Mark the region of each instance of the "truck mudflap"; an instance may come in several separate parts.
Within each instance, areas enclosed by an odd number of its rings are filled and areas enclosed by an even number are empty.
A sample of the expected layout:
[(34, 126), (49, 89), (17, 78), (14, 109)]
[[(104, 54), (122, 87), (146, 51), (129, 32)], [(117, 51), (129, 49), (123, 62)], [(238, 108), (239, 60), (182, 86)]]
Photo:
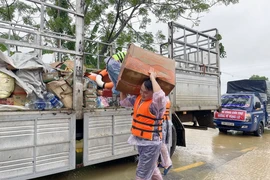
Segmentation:
[(75, 114), (69, 112), (49, 111), (30, 111), (26, 112), (0, 112), (0, 179), (7, 179), (18, 180), (34, 178), (48, 175), (70, 170), (75, 169), (75, 125), (76, 123)]
[(105, 112), (103, 109), (92, 112), (84, 112), (84, 129), (83, 160), (84, 166), (95, 164), (120, 158), (132, 156), (137, 154), (135, 147), (127, 143), (127, 141), (131, 133), (130, 130), (132, 121), (131, 110), (124, 109), (107, 109)]

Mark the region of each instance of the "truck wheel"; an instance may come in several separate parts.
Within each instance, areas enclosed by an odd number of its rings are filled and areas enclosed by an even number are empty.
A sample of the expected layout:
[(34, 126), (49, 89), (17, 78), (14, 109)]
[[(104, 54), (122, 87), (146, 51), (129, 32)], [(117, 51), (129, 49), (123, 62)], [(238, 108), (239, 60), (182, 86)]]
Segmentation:
[(219, 128), (219, 131), (223, 133), (227, 133), (227, 129)]
[(254, 132), (254, 135), (257, 136), (261, 137), (263, 133), (264, 127), (263, 128), (263, 124), (262, 121), (259, 125), (258, 129)]
[(176, 130), (173, 124), (172, 126), (172, 145), (170, 151), (170, 156), (172, 156), (176, 148), (177, 136)]

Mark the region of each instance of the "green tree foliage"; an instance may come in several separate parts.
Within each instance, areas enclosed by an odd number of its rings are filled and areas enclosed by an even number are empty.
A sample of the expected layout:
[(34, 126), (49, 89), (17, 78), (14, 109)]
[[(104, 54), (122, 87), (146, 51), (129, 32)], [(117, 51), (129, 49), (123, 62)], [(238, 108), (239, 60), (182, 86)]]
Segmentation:
[[(60, 33), (62, 34), (74, 36), (75, 30), (74, 23), (72, 26), (72, 19), (69, 15), (68, 12), (63, 11), (53, 8), (51, 8), (47, 7), (46, 12), (47, 10), (47, 14), (49, 17), (45, 24), (46, 26), (45, 28), (51, 30), (49, 31)], [(59, 47), (70, 49), (74, 49), (75, 45), (75, 43), (73, 42), (67, 42), (62, 40), (58, 40), (54, 43)], [(70, 8), (70, 4), (65, 0), (51, 0), (51, 2), (55, 5), (65, 9), (69, 9)]]
[(268, 78), (264, 76), (254, 75), (253, 75), (248, 79), (253, 80), (268, 80)]
[[(29, 25), (34, 27), (38, 25), (37, 24), (34, 19), (33, 14), (34, 14), (39, 10), (35, 7), (33, 7), (23, 1), (13, 0), (0, 0), (0, 20), (13, 23), (12, 26), (14, 26), (14, 24), (19, 23), (25, 25)], [(10, 37), (10, 39), (19, 40), (30, 40), (34, 38), (31, 34), (27, 34), (23, 36), (19, 35), (19, 33), (12, 30), (10, 34), (7, 32), (0, 32), (0, 38), (5, 38)], [(0, 44), (0, 50), (3, 51), (7, 50), (7, 48), (4, 44)]]
[[(200, 13), (209, 11), (211, 7), (219, 3), (227, 5), (231, 3), (238, 3), (238, 0), (212, 0), (214, 1), (198, 0), (183, 1), (175, 0), (158, 1), (144, 0), (119, 0), (115, 1), (111, 0), (102, 0), (98, 1), (94, 0), (86, 0), (85, 15), (85, 24), (90, 30), (92, 24), (99, 24), (98, 30), (94, 32), (97, 40), (101, 40), (108, 43), (116, 42), (116, 47), (125, 46), (125, 43), (138, 42), (140, 43), (142, 47), (152, 50), (154, 50), (155, 40), (161, 37), (160, 31), (155, 37), (151, 32), (147, 32), (147, 25), (153, 23), (175, 21), (181, 18), (184, 18), (190, 20), (196, 25), (199, 21), (199, 17), (192, 18)], [(221, 50), (222, 50), (221, 57), (225, 57), (226, 53), (222, 44), (220, 44)], [(157, 18), (157, 22), (152, 22), (153, 16)], [(105, 52), (106, 47), (103, 47), (101, 54)]]
[(219, 49), (220, 57), (222, 58), (226, 58), (227, 56), (227, 52), (226, 54), (225, 48), (221, 42), (220, 41), (222, 40), (222, 36), (220, 34), (216, 34), (216, 37), (219, 42), (220, 42), (219, 45)]
[[(89, 30), (89, 34), (86, 34), (90, 39), (97, 40), (109, 43), (115, 42), (117, 47), (125, 47), (127, 43), (137, 42), (144, 48), (154, 51), (156, 45), (165, 40), (165, 37), (160, 30), (155, 35), (147, 30), (147, 25), (151, 25), (153, 23), (157, 23), (161, 22), (166, 23), (170, 21), (176, 21), (182, 18), (190, 20), (196, 25), (199, 23), (199, 13), (210, 11), (210, 8), (217, 4), (223, 4), (227, 5), (231, 4), (238, 3), (238, 0), (215, 0), (211, 1), (203, 0), (192, 0), (188, 1), (170, 0), (159, 1), (143, 0), (98, 0), (100, 1), (92, 0), (86, 0), (85, 13), (85, 27)], [(107, 46), (99, 46), (99, 49), (94, 49), (97, 53), (104, 54), (108, 53)], [(220, 43), (220, 55), (222, 58), (226, 57), (226, 52), (222, 43)], [(156, 22), (151, 22), (154, 16), (157, 20)], [(217, 38), (222, 38), (220, 34)], [(92, 48), (90, 51), (94, 53)], [(121, 48), (117, 49), (121, 51)]]
[[(146, 0), (85, 0), (84, 4), (85, 26), (85, 36), (88, 40), (85, 44), (85, 51), (89, 53), (86, 57), (86, 62), (95, 65), (99, 58), (89, 54), (98, 54), (102, 56), (110, 54), (109, 53), (108, 45), (97, 45), (95, 41), (99, 41), (107, 43), (115, 43), (115, 47), (120, 51), (130, 43), (137, 43), (141, 45), (141, 47), (154, 51), (156, 50), (156, 46), (165, 41), (165, 37), (161, 31), (159, 30), (155, 35), (146, 28), (153, 23), (166, 23), (172, 21), (176, 21), (180, 19), (186, 19), (191, 21), (196, 25), (200, 22), (199, 17), (200, 13), (208, 12), (215, 4), (223, 4), (227, 5), (236, 3), (240, 0), (189, 0), (185, 1), (173, 0), (164, 0), (160, 1)], [(33, 26), (38, 27), (37, 23), (34, 22), (32, 16), (39, 10), (38, 5), (29, 6), (28, 4), (18, 0), (0, 0), (1, 4), (0, 9), (0, 20), (14, 21), (16, 12), (20, 12), (24, 23)], [(68, 16), (67, 12), (59, 11), (47, 6), (46, 13), (45, 26), (46, 30), (58, 32), (68, 35), (75, 36), (75, 22), (71, 20), (72, 16)], [(48, 0), (46, 1), (67, 9), (75, 10), (75, 0)], [(67, 42), (63, 41), (51, 42), (48, 40), (49, 43), (53, 43), (60, 47), (60, 46), (68, 49), (74, 49), (74, 43)], [(226, 52), (223, 45), (220, 42), (221, 57), (226, 57)], [(152, 22), (154, 18), (156, 22)]]

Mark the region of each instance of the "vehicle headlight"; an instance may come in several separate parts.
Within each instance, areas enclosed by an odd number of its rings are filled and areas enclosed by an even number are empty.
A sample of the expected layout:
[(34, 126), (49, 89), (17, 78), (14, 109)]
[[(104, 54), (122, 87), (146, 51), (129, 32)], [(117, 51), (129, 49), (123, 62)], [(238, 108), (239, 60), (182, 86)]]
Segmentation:
[(245, 120), (246, 122), (250, 122), (251, 120), (251, 114), (249, 113), (248, 112), (245, 116)]

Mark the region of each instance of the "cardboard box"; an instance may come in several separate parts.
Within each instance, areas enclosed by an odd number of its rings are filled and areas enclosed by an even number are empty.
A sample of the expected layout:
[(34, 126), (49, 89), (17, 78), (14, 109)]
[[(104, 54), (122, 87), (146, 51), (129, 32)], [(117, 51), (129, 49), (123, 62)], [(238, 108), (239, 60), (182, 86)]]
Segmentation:
[(92, 95), (96, 97), (97, 96), (97, 92), (96, 89), (88, 89), (90, 88), (86, 89), (84, 92), (84, 95)]
[[(61, 76), (62, 76), (64, 80), (66, 80), (69, 85), (72, 86), (73, 84), (73, 77), (74, 65), (74, 61), (70, 60), (67, 60), (63, 62), (59, 62), (51, 63), (50, 66), (55, 69), (59, 71)], [(83, 75), (86, 71), (86, 68), (83, 64), (83, 73), (82, 71)]]
[[(63, 62), (59, 62), (51, 63), (50, 65), (51, 67), (60, 71), (64, 73), (70, 73), (70, 72), (72, 73), (74, 69), (74, 61), (70, 60), (67, 60)], [(86, 68), (83, 64), (83, 74), (86, 70)]]
[(12, 98), (7, 98), (7, 105), (14, 105), (14, 99)]
[(26, 93), (25, 95), (21, 94), (13, 94), (12, 96), (14, 104), (14, 105), (19, 106), (25, 106), (25, 103), (28, 101), (26, 97)]
[(24, 89), (19, 86), (20, 85), (15, 84), (14, 90), (11, 97), (12, 101), (13, 104), (11, 105), (21, 106), (25, 106), (25, 103), (28, 102), (28, 99), (26, 98), (27, 94)]
[(9, 105), (14, 105), (14, 103), (13, 98), (2, 98), (4, 99), (0, 99), (0, 104)]
[(67, 81), (62, 80), (60, 81), (54, 81), (47, 83), (47, 89), (52, 92), (59, 98), (66, 108), (72, 108), (73, 99), (72, 94), (73, 96), (73, 91), (71, 87), (65, 82)]
[(27, 94), (24, 89), (19, 86), (20, 85), (15, 84), (14, 90), (12, 94), (21, 95), (26, 95)]
[(55, 80), (59, 80), (60, 76), (59, 78), (59, 72), (53, 72), (51, 73), (44, 73), (42, 74), (43, 80), (43, 82), (47, 83), (48, 82), (54, 81)]
[(84, 104), (85, 108), (96, 108), (97, 104), (97, 97), (95, 96), (89, 95), (85, 95), (84, 98)]
[(73, 86), (73, 73), (70, 74), (64, 77), (64, 80), (71, 86)]
[(126, 55), (119, 74), (118, 81), (116, 89), (123, 92), (130, 94), (138, 95), (142, 84), (149, 77), (149, 73), (150, 68), (154, 68), (157, 73), (157, 81), (167, 96), (175, 86), (175, 62), (171, 59), (141, 48), (135, 46), (133, 43), (129, 48)]

